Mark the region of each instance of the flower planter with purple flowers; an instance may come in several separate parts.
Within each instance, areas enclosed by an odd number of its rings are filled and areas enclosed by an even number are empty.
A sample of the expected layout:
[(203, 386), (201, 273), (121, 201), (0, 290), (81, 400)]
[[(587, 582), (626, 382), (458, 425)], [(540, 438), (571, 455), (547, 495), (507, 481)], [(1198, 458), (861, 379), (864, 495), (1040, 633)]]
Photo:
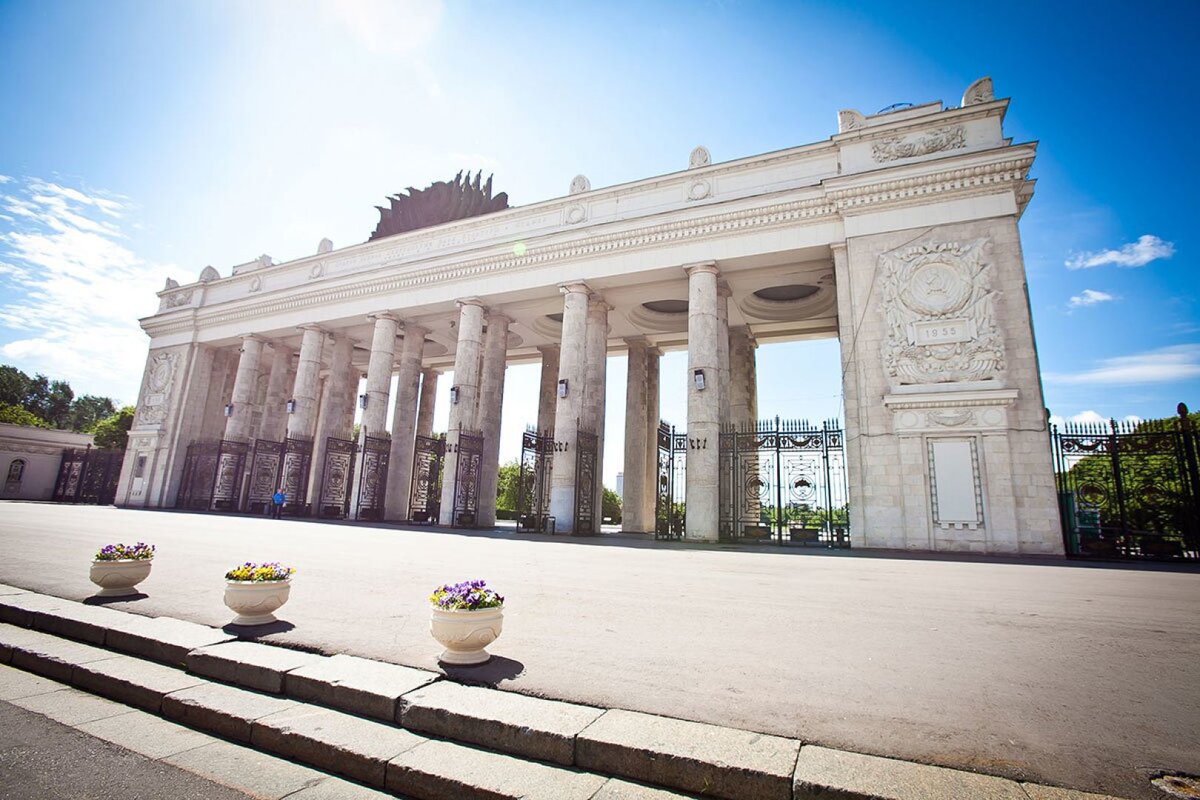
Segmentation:
[(443, 663), (455, 665), (476, 665), (491, 659), (485, 648), (498, 638), (502, 630), (503, 620), (504, 598), (487, 587), (484, 580), (474, 580), (451, 585), (442, 585), (431, 594), (431, 635), (445, 648), (439, 659)]
[(107, 597), (128, 596), (137, 594), (136, 585), (146, 579), (150, 573), (155, 550), (154, 546), (139, 542), (134, 545), (119, 543), (106, 545), (97, 552), (92, 563), (89, 576), (91, 581), (101, 588), (96, 596)]

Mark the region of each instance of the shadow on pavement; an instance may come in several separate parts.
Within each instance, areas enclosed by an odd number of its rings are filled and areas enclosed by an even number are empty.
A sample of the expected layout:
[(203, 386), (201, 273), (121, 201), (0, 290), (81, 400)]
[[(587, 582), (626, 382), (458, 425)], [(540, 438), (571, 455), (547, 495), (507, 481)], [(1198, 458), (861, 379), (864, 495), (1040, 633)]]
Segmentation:
[(135, 594), (120, 596), (104, 596), (94, 595), (83, 600), (82, 602), (87, 605), (104, 606), (139, 600), (149, 597), (149, 595), (143, 592), (139, 592)]
[(482, 664), (473, 666), (458, 666), (440, 663), (439, 665), (446, 676), (460, 683), (496, 688), (502, 681), (514, 679), (524, 673), (525, 667), (523, 663), (512, 659), (493, 655), (488, 661)]
[(236, 636), (240, 639), (247, 640), (254, 640), (268, 635), (289, 632), (297, 627), (292, 623), (282, 620), (263, 625), (245, 626), (231, 623), (220, 628), (224, 632)]

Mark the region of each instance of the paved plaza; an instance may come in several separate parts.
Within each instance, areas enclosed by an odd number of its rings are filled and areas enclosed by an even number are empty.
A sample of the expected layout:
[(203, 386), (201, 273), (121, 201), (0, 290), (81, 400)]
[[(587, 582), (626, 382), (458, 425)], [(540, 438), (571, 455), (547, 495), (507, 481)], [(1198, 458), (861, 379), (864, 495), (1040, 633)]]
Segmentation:
[(74, 599), (94, 594), (86, 570), (93, 551), (106, 542), (144, 540), (159, 546), (153, 573), (142, 586), (148, 596), (112, 604), (115, 608), (221, 626), (232, 617), (221, 601), (224, 570), (245, 560), (282, 560), (298, 568), (292, 595), (268, 641), (435, 669), (438, 648), (428, 634), (427, 594), (442, 581), (482, 577), (506, 595), (507, 620), (492, 663), (473, 672), (504, 689), (608, 707), (625, 708), (790, 736), (824, 745), (1138, 797), (1150, 797), (1144, 774), (1155, 767), (1200, 773), (1200, 573), (1148, 567), (1084, 565), (1057, 560), (950, 559), (892, 554), (658, 544), (631, 536), (572, 539), (499, 533), (472, 533), (7, 502), (0, 506), (0, 531), (8, 557), (0, 563), (0, 582)]

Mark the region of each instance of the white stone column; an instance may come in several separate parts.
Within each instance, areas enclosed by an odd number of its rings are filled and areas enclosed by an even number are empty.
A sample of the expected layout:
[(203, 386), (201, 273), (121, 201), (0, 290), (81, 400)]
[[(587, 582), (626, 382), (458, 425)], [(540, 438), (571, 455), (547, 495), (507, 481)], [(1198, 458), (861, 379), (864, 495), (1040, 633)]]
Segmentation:
[(374, 320), (374, 328), (365, 386), (366, 406), (363, 410), (361, 425), (368, 435), (375, 437), (385, 435), (387, 420), (387, 411), (393, 367), (398, 320), (395, 316), (389, 313), (380, 313), (371, 316)]
[(546, 345), (538, 348), (542, 358), (541, 365), (539, 393), (539, 402), (536, 427), (539, 435), (553, 435), (557, 401), (556, 390), (559, 370), (560, 354), (560, 345)]
[(622, 531), (627, 532), (651, 532), (654, 525), (644, 517), (647, 506), (645, 498), (647, 488), (646, 471), (648, 466), (647, 449), (649, 438), (655, 434), (648, 428), (649, 420), (647, 405), (647, 342), (643, 337), (627, 339), (628, 351), (623, 472), (624, 476), (622, 503)]
[(287, 394), (291, 386), (292, 364), (293, 351), (279, 343), (272, 343), (273, 352), (262, 416), (256, 438), (279, 442), (285, 434), (287, 419), (286, 403), (289, 398)]
[(660, 421), (660, 365), (661, 351), (655, 347), (649, 347), (646, 352), (646, 414), (647, 436), (645, 454), (646, 461), (643, 517), (648, 521), (650, 532), (656, 529), (656, 508), (658, 485), (658, 463), (657, 432)]
[[(397, 396), (393, 414), (391, 446), (389, 458), (388, 487), (385, 499), (385, 520), (408, 520), (415, 442), (418, 426), (418, 389), (422, 392), (421, 398), (423, 402), (425, 389), (418, 386), (421, 379), (421, 357), (427, 329), (407, 322), (404, 326), (404, 338), (400, 358), (397, 386)], [(427, 369), (426, 373), (433, 373), (433, 381), (436, 385), (436, 372)]]
[(203, 419), (197, 438), (205, 440), (218, 440), (223, 438), (227, 422), (223, 412), (224, 406), (232, 397), (232, 386), (235, 379), (238, 351), (231, 348), (221, 348), (214, 352), (210, 371), (207, 391), (204, 403)]
[(720, 390), (720, 421), (722, 425), (727, 425), (731, 420), (731, 391), (730, 384), (731, 376), (729, 343), (728, 302), (731, 295), (731, 289), (721, 280), (717, 288), (718, 293), (717, 304), (718, 328), (717, 336), (718, 358), (718, 386)]
[(228, 440), (244, 442), (250, 438), (254, 401), (254, 395), (258, 380), (260, 359), (263, 341), (260, 337), (251, 334), (243, 337), (233, 389), (231, 401), (232, 409), (226, 420), (224, 438)]
[(416, 435), (428, 438), (433, 436), (433, 424), (435, 411), (438, 379), (441, 372), (432, 368), (428, 368), (421, 371), (421, 377), (420, 398), (417, 419)]
[[(355, 386), (351, 382), (353, 342), (346, 334), (334, 333), (330, 369), (318, 422), (313, 449), (313, 457), (309, 495), (317, 503), (324, 503), (321, 492), (324, 475), (324, 465), (328, 438), (347, 438), (349, 434), (344, 425), (345, 412), (348, 405), (353, 408)], [(314, 504), (314, 513), (320, 512)]]
[(303, 334), (296, 375), (291, 398), (294, 402), (293, 413), (289, 414), (287, 419), (286, 434), (288, 438), (305, 439), (312, 439), (318, 410), (318, 385), (320, 377), (322, 353), (327, 335), (325, 330), (315, 325), (302, 326)]
[[(478, 378), (481, 360), (483, 319), (485, 310), (482, 302), (478, 298), (458, 301), (460, 308), (454, 372), (454, 384), (451, 390), (452, 397), (446, 443), (446, 452), (443, 469), (440, 517), (440, 524), (446, 526), (455, 525), (454, 512), (459, 439), (463, 431), (470, 431), (478, 398)], [(457, 393), (457, 402), (452, 398)]]
[(479, 503), (477, 521), (478, 527), (491, 527), (495, 525), (496, 516), (501, 420), (506, 370), (506, 359), (508, 330), (511, 319), (503, 314), (493, 312), (486, 315), (487, 329), (485, 336), (475, 427), (484, 436), (479, 492)]
[(597, 439), (597, 448), (595, 464), (594, 517), (594, 533), (600, 533), (603, 516), (603, 460), (606, 408), (607, 340), (609, 331), (608, 314), (612, 307), (597, 296), (589, 301), (586, 337), (586, 369), (584, 428), (595, 431)]
[(686, 539), (715, 542), (718, 537), (719, 499), (718, 448), (720, 424), (720, 322), (718, 309), (717, 270), (715, 263), (706, 262), (686, 267), (689, 283), (687, 396), (688, 400), (688, 450), (686, 456)]
[(560, 290), (564, 296), (564, 305), (559, 370), (559, 383), (565, 386), (566, 395), (557, 397), (554, 431), (555, 451), (552, 466), (550, 512), (555, 518), (556, 532), (572, 533), (574, 525), (576, 482), (576, 450), (578, 429), (583, 411), (586, 379), (586, 337), (589, 288), (582, 282), (560, 285)]
[(735, 425), (739, 431), (748, 430), (752, 419), (751, 408), (751, 396), (753, 392), (753, 384), (752, 368), (754, 356), (753, 342), (750, 336), (749, 329), (745, 327), (738, 327), (730, 330), (729, 334), (730, 392), (730, 404), (729, 421)]

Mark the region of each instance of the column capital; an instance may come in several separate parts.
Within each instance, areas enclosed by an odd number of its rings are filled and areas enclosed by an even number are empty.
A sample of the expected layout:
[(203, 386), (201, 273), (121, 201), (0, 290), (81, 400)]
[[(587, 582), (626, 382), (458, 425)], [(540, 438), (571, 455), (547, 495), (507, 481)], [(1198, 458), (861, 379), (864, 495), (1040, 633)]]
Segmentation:
[(718, 280), (717, 287), (717, 295), (720, 297), (728, 298), (732, 296), (732, 290), (726, 282), (722, 280)]
[(421, 371), (423, 375), (428, 375), (439, 376), (442, 374), (442, 370), (434, 367), (422, 367)]
[(640, 348), (644, 349), (650, 346), (647, 337), (638, 335), (624, 338), (623, 340), (629, 349)]
[(502, 321), (510, 325), (515, 321), (512, 317), (500, 311), (493, 310), (485, 313), (485, 319), (489, 324), (493, 321), (500, 322)]
[(689, 278), (694, 274), (701, 274), (706, 273), (716, 275), (720, 275), (716, 261), (710, 260), (683, 265), (682, 269)]
[(844, 240), (840, 242), (834, 242), (829, 244), (832, 253), (836, 253), (840, 252), (845, 253), (847, 248), (847, 244)]
[(544, 355), (550, 352), (561, 352), (561, 345), (557, 344), (550, 344), (546, 345), (537, 346), (537, 350)]
[(663, 351), (660, 347), (656, 346), (648, 346), (647, 349), (647, 356), (661, 357), (663, 355)]
[(614, 307), (606, 302), (603, 298), (597, 295), (592, 295), (589, 299), (588, 312), (601, 312), (606, 313), (614, 309)]
[(558, 287), (561, 294), (580, 294), (591, 295), (592, 291), (588, 285), (582, 281), (573, 281), (560, 284)]
[(321, 325), (316, 323), (308, 323), (295, 326), (302, 331), (314, 331), (325, 334), (330, 334), (329, 330)]
[(384, 311), (371, 312), (366, 315), (368, 319), (374, 322), (378, 322), (380, 320), (386, 320), (399, 323), (400, 321), (399, 317), (394, 313), (385, 309)]
[(486, 310), (486, 306), (482, 299), (475, 297), (468, 297), (466, 298), (462, 298), (455, 301), (456, 306), (461, 309), (467, 306), (476, 306)]
[(264, 344), (268, 344), (269, 340), (258, 334), (249, 333), (240, 335), (243, 350), (247, 342), (254, 342), (258, 343), (260, 347)]
[(411, 335), (419, 337), (423, 341), (425, 336), (430, 332), (430, 329), (422, 325), (411, 322), (401, 322), (401, 328), (406, 339)]

